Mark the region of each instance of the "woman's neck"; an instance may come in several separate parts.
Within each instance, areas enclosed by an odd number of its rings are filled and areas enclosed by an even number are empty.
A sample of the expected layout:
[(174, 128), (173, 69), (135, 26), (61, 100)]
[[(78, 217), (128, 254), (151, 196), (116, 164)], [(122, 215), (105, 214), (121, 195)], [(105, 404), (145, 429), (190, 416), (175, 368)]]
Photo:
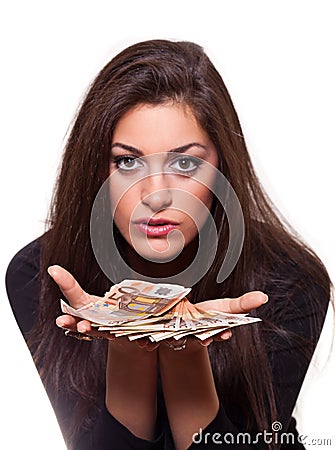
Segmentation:
[[(133, 248), (126, 244), (124, 255), (129, 266), (137, 273), (147, 277), (158, 279), (157, 282), (159, 282), (159, 279), (164, 279), (175, 276), (182, 273), (184, 271), (191, 265), (196, 255), (198, 246), (197, 240), (196, 239), (188, 245), (176, 258), (168, 262), (156, 262), (145, 259), (138, 254)], [(185, 279), (181, 278), (180, 284), (187, 285), (187, 280), (185, 276)]]

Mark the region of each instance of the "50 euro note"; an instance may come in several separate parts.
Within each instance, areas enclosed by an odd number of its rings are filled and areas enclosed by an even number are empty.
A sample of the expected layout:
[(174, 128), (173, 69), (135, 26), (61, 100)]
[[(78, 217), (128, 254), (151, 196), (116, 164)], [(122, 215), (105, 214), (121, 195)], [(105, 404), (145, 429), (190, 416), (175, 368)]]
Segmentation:
[(136, 280), (125, 280), (111, 288), (104, 297), (76, 310), (61, 300), (61, 308), (64, 314), (68, 314), (88, 320), (100, 331), (108, 331), (116, 336), (127, 336), (131, 340), (147, 337), (155, 343), (172, 337), (177, 340), (193, 334), (202, 341), (229, 328), (256, 322), (260, 319), (242, 314), (231, 314), (218, 311), (204, 310), (189, 302), (186, 296), (191, 290), (180, 285), (157, 284)]
[[(253, 317), (250, 317), (244, 314), (232, 314), (213, 311), (206, 311), (206, 314), (200, 313), (201, 314), (192, 320), (192, 326), (187, 326), (181, 327), (177, 330), (171, 328), (161, 332), (158, 331), (151, 334), (149, 338), (154, 342), (158, 342), (167, 338), (174, 338), (177, 340), (188, 336), (193, 335), (201, 340), (203, 340), (213, 336), (233, 327), (259, 322), (261, 319)], [(196, 307), (196, 305), (192, 305), (192, 307)]]
[(90, 303), (78, 309), (73, 308), (61, 299), (61, 309), (64, 314), (69, 314), (84, 319), (88, 320), (93, 324), (106, 325), (117, 325), (133, 321), (141, 320), (163, 315), (182, 299), (186, 295), (190, 292), (190, 288), (186, 288), (178, 285), (158, 284), (143, 282), (136, 280), (126, 280), (113, 286), (105, 295), (102, 299)]

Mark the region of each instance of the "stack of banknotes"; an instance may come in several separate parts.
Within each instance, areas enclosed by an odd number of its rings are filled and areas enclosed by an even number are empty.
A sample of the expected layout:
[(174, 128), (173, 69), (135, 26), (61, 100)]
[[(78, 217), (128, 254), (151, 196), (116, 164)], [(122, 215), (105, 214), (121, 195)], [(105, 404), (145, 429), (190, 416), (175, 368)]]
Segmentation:
[(113, 286), (105, 296), (78, 309), (73, 308), (61, 299), (61, 308), (63, 313), (72, 315), (90, 321), (92, 326), (101, 331), (108, 331), (116, 336), (127, 336), (131, 340), (147, 337), (153, 342), (157, 342), (173, 338), (177, 340), (192, 335), (203, 341), (230, 328), (259, 321), (259, 318), (250, 317), (245, 314), (230, 314), (212, 310), (205, 310), (189, 302), (185, 296), (192, 290), (179, 285), (161, 283), (157, 284), (136, 280), (125, 280)]

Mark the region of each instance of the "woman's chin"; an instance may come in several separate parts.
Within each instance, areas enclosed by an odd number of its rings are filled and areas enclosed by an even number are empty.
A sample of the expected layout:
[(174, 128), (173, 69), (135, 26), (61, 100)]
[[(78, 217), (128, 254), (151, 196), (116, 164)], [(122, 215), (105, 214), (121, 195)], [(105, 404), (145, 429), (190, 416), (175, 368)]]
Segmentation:
[(129, 245), (144, 259), (149, 262), (167, 263), (177, 258), (181, 253), (185, 247), (185, 239), (182, 233), (178, 230), (173, 230), (165, 236), (154, 236), (154, 237), (146, 235), (145, 236), (134, 233), (131, 237), (131, 239), (127, 239)]
[(143, 244), (138, 244), (132, 245), (133, 249), (144, 259), (149, 262), (166, 263), (174, 260), (180, 255), (183, 250), (184, 246), (177, 243), (172, 243), (166, 239), (148, 239), (148, 241)]

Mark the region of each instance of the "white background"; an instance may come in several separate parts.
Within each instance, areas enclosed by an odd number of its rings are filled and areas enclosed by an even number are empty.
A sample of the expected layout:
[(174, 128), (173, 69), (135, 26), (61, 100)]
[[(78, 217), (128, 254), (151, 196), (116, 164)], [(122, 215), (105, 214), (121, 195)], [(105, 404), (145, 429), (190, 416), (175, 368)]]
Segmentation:
[[(92, 79), (107, 61), (120, 50), (136, 41), (154, 38), (191, 40), (203, 45), (224, 78), (239, 114), (251, 155), (260, 178), (274, 202), (323, 260), (333, 280), (335, 279), (333, 194), (334, 190), (334, 143), (335, 74), (334, 53), (335, 34), (333, 1), (241, 1), (130, 1), (118, 2), (98, 0), (57, 2), (13, 0), (2, 4), (0, 13), (1, 51), (1, 204), (2, 214), (0, 270), (3, 278), (6, 266), (15, 252), (43, 232), (45, 217), (67, 129), (80, 99)], [(1, 288), (1, 367), (0, 371), (2, 442), (10, 441), (10, 449), (64, 449), (56, 422), (34, 367), (7, 304), (3, 282)], [(334, 357), (325, 365), (331, 338), (331, 316), (322, 338), (318, 357), (304, 387), (297, 412), (300, 431), (312, 438), (334, 438), (331, 448), (335, 448), (335, 437), (332, 433), (335, 396), (333, 385), (335, 370)]]

